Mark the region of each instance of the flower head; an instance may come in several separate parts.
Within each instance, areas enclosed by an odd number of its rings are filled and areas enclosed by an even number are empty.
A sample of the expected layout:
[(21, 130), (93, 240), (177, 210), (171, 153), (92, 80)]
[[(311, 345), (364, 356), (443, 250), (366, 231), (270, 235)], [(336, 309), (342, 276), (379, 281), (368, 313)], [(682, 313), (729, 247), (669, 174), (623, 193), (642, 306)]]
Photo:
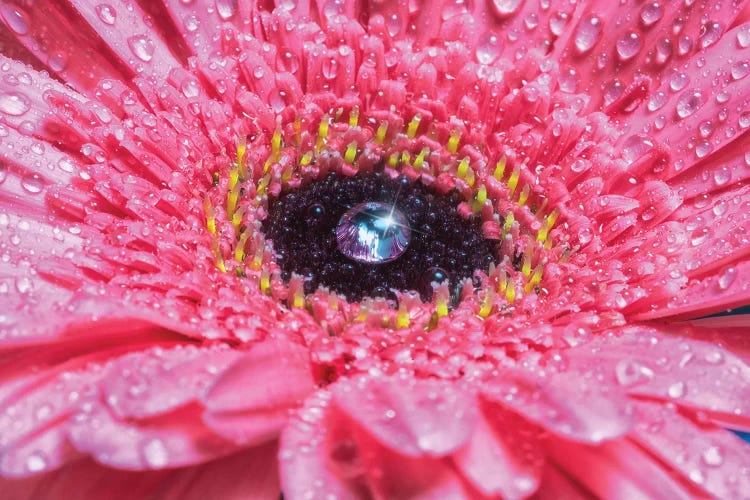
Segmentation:
[(122, 483), (124, 496), (287, 498), (609, 496), (740, 498), (750, 490), (750, 449), (727, 428), (750, 428), (750, 373), (744, 316), (705, 316), (750, 302), (747, 207), (750, 31), (744, 2), (573, 2), (566, 1), (400, 2), (201, 0), (96, 4), (80, 0), (0, 3), (0, 298), (0, 473), (12, 497), (60, 496), (71, 487), (94, 499)]

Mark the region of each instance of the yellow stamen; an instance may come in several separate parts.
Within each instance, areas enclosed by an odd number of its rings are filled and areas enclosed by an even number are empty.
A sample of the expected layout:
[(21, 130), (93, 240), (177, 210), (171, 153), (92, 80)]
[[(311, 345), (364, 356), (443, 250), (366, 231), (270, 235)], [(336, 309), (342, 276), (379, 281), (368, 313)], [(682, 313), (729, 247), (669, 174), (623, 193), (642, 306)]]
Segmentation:
[(249, 229), (245, 229), (241, 234), (238, 242), (235, 248), (234, 254), (234, 258), (236, 262), (243, 263), (245, 256), (245, 249), (246, 243), (250, 235)]
[(266, 268), (261, 269), (261, 274), (259, 282), (260, 290), (265, 294), (270, 294), (270, 271)]
[(413, 164), (416, 169), (420, 169), (422, 166), (424, 162), (426, 155), (430, 152), (429, 148), (423, 148), (418, 155)]
[(530, 293), (536, 285), (540, 283), (542, 277), (543, 271), (543, 267), (540, 263), (535, 269), (524, 289), (526, 293)]
[(235, 232), (237, 232), (242, 224), (243, 218), (245, 211), (245, 207), (243, 206), (236, 210), (232, 216), (232, 223), (235, 229)]
[(450, 134), (447, 144), (447, 150), (452, 154), (456, 154), (460, 140), (461, 134), (459, 130), (453, 130)]
[(263, 260), (264, 250), (262, 242), (258, 242), (254, 256), (250, 266), (254, 270), (259, 270), (262, 268)]
[(245, 157), (247, 147), (246, 142), (246, 138), (243, 134), (237, 146), (237, 167), (240, 177), (244, 179), (247, 175), (247, 167)]
[(404, 303), (400, 303), (396, 317), (396, 328), (401, 329), (410, 327), (410, 317), (408, 309)]
[(520, 170), (519, 166), (515, 166), (508, 181), (507, 185), (510, 191), (511, 197), (513, 194), (517, 186), (520, 174)]
[(519, 195), (518, 205), (525, 205), (528, 199), (530, 192), (530, 188), (528, 184), (526, 184), (522, 189)]
[(389, 155), (388, 161), (388, 165), (391, 167), (396, 167), (398, 164), (398, 154), (396, 153), (391, 153), (393, 154)]
[(447, 316), (449, 311), (448, 306), (447, 288), (441, 287), (435, 290), (436, 298), (436, 313), (439, 318)]
[(505, 220), (503, 226), (503, 236), (509, 232), (512, 228), (514, 221), (514, 216), (512, 212), (509, 212), (505, 218)]
[(206, 225), (208, 230), (212, 235), (216, 235), (216, 222), (215, 211), (211, 203), (210, 199), (206, 198), (204, 200), (204, 209), (206, 216)]
[(505, 271), (501, 271), (499, 275), (498, 282), (498, 293), (502, 294), (502, 293), (506, 291), (508, 283), (508, 279), (507, 275)]
[(401, 163), (407, 165), (409, 164), (411, 155), (410, 154), (408, 151), (403, 151), (401, 155)]
[(501, 181), (504, 175), (507, 162), (506, 156), (502, 156), (496, 164), (493, 174), (496, 180)]
[(412, 119), (409, 123), (407, 129), (407, 138), (412, 139), (416, 136), (421, 119), (421, 115), (417, 114)]
[(383, 144), (388, 128), (388, 122), (384, 120), (379, 126), (376, 132), (375, 139), (375, 144)]
[[(235, 181), (234, 185), (230, 189), (227, 195), (227, 214), (228, 218), (233, 218), (237, 204), (239, 196), (240, 188), (240, 184)], [(230, 174), (230, 186), (232, 183)]]
[(488, 289), (485, 295), (482, 300), (480, 308), (478, 312), (478, 315), (483, 318), (487, 318), (491, 312), (493, 307), (494, 299), (494, 293), (492, 289)]
[(460, 161), (456, 171), (457, 176), (462, 179), (466, 179), (469, 167), (469, 162), (470, 160), (468, 156)]
[(350, 143), (347, 147), (344, 157), (345, 162), (349, 164), (353, 164), (356, 158), (357, 150), (358, 145), (356, 141)]
[(320, 151), (327, 142), (328, 134), (329, 132), (330, 118), (328, 115), (324, 115), (321, 120), (318, 131), (318, 135), (316, 143), (316, 151)]
[(356, 127), (358, 126), (359, 116), (359, 108), (355, 106), (351, 111), (349, 117), (349, 125), (352, 127)]
[(272, 136), (271, 141), (271, 157), (273, 162), (278, 162), (280, 157), (281, 144), (282, 140), (282, 135), (280, 127), (277, 127)]
[(304, 153), (299, 162), (300, 166), (305, 166), (309, 165), (312, 161), (313, 157), (313, 153), (311, 151), (307, 151), (309, 152)]
[(533, 247), (530, 243), (523, 255), (523, 258), (521, 271), (525, 276), (529, 276), (531, 272), (531, 262), (533, 251)]
[(511, 281), (509, 281), (505, 293), (507, 301), (511, 303), (515, 300), (516, 296), (516, 292), (514, 283)]

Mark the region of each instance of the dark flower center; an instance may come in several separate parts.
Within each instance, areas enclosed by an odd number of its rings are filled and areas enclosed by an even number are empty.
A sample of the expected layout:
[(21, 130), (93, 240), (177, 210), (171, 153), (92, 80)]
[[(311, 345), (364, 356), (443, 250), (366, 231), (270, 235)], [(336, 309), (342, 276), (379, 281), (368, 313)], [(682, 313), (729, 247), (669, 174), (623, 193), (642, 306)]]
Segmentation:
[(419, 180), (412, 182), (402, 176), (392, 178), (384, 173), (370, 173), (353, 176), (332, 173), (295, 190), (283, 191), (269, 206), (262, 228), (267, 238), (272, 241), (283, 279), (287, 281), (294, 272), (304, 278), (304, 291), (309, 294), (322, 285), (345, 296), (349, 301), (358, 301), (366, 297), (384, 297), (395, 299), (394, 291), (417, 291), (423, 300), (431, 300), (434, 283), (448, 282), (450, 290), (454, 291), (477, 270), (486, 271), (491, 263), (497, 260), (497, 242), (482, 238), (481, 221), (475, 216), (464, 218), (456, 210), (460, 196), (437, 194)]

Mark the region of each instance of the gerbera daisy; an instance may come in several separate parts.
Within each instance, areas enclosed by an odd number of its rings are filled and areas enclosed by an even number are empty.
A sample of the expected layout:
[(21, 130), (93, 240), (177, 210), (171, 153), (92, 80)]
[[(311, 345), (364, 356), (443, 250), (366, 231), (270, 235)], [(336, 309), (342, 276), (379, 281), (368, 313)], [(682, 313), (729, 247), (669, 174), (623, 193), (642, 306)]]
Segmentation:
[(750, 303), (749, 220), (750, 24), (746, 2), (517, 0), (416, 2), (394, 1), (111, 0), (0, 1), (0, 473), (3, 498), (376, 498), (750, 497), (750, 447), (728, 429), (750, 429), (750, 373), (746, 316), (712, 314)]

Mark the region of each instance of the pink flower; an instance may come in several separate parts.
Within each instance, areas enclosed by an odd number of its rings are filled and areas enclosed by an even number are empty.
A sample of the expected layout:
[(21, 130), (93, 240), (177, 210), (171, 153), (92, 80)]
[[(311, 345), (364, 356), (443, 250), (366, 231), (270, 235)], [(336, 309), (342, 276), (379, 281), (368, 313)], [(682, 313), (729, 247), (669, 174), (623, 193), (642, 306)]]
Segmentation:
[[(746, 316), (705, 316), (750, 303), (749, 233), (750, 22), (745, 2), (587, 2), (512, 0), (485, 2), (298, 1), (204, 0), (133, 1), (38, 0), (0, 3), (0, 457), (4, 498), (279, 498), (463, 498), (500, 497), (749, 498), (750, 448), (728, 429), (750, 429), (750, 346)], [(410, 285), (349, 302), (334, 290), (364, 283), (368, 274), (351, 274), (337, 285), (310, 290), (305, 277), (289, 272), (262, 228), (280, 195), (315, 185), (330, 172), (363, 179), (378, 169), (425, 184), (435, 198), (450, 199), (498, 253), (491, 266), (468, 270), (474, 279), (429, 286), (423, 302)], [(271, 230), (295, 234), (275, 222)]]

